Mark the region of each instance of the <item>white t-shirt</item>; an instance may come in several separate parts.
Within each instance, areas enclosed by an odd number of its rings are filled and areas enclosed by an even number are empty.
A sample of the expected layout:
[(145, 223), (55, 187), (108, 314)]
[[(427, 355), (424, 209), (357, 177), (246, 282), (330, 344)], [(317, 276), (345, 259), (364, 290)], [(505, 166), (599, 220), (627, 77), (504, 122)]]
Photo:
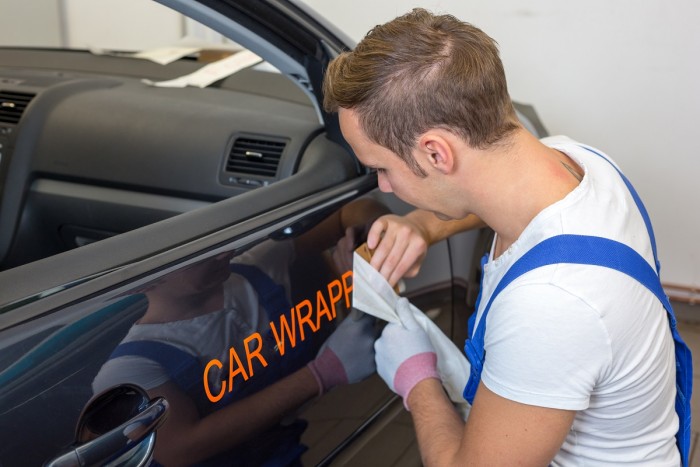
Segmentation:
[[(538, 268), (516, 279), (494, 300), (486, 320), (485, 357), (482, 381), (490, 390), (503, 397), (525, 404), (577, 411), (572, 427), (552, 465), (612, 465), (627, 464), (656, 466), (679, 465), (680, 459), (675, 443), (678, 421), (674, 408), (675, 392), (675, 359), (673, 342), (664, 308), (654, 295), (638, 282), (618, 271), (597, 266), (558, 264)], [(526, 252), (544, 239), (560, 234), (592, 235), (619, 241), (633, 248), (653, 266), (654, 261), (649, 238), (643, 219), (628, 189), (615, 169), (608, 162), (564, 136), (543, 139), (545, 144), (567, 154), (584, 169), (585, 175), (580, 185), (563, 199), (540, 212), (511, 247), (495, 260), (491, 257), (485, 267), (478, 321), (492, 292), (509, 267)]]
[[(252, 334), (269, 328), (269, 319), (258, 298), (256, 291), (249, 281), (237, 274), (232, 274), (224, 284), (224, 309), (187, 319), (157, 324), (134, 324), (122, 342), (149, 340), (168, 343), (197, 357), (204, 363), (214, 359), (224, 362), (229, 361), (229, 350), (232, 346), (239, 355), (245, 355), (243, 340)], [(135, 355), (125, 355), (106, 361), (93, 382), (93, 392), (97, 393), (116, 384), (131, 383), (139, 385), (147, 391), (168, 382), (169, 377), (165, 369), (155, 361)], [(235, 257), (233, 262), (256, 265), (276, 283), (283, 286), (289, 300), (290, 281), (288, 269), (294, 257), (293, 241), (278, 242), (266, 241)], [(214, 394), (219, 392), (221, 373), (229, 366), (225, 363), (221, 369), (213, 365), (208, 374), (209, 386)]]

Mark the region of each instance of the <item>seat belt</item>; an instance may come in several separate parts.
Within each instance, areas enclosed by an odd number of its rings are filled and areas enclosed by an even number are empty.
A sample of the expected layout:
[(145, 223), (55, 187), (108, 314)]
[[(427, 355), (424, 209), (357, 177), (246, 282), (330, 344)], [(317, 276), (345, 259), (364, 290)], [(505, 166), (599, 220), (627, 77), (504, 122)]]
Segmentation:
[[(655, 239), (648, 214), (632, 185), (614, 164), (603, 155), (588, 147), (581, 147), (599, 156), (612, 165), (623, 179), (640, 211), (648, 231), (654, 257), (656, 269), (652, 268), (642, 256), (630, 247), (619, 242), (601, 237), (577, 235), (561, 235), (549, 238), (536, 245), (515, 262), (497, 285), (481, 315), (480, 326), (475, 328), (476, 311), (470, 318), (468, 324), (470, 338), (465, 343), (465, 352), (471, 365), (471, 372), (463, 394), (466, 400), (472, 404), (479, 384), (485, 355), (484, 340), (487, 314), (496, 296), (514, 280), (529, 271), (543, 266), (562, 263), (595, 265), (615, 269), (637, 280), (655, 295), (665, 308), (673, 338), (676, 361), (676, 392), (675, 409), (679, 418), (679, 429), (676, 438), (683, 465), (688, 466), (690, 447), (691, 421), (690, 401), (692, 390), (693, 373), (691, 352), (682, 339), (677, 329), (677, 322), (670, 303), (661, 285), (659, 275), (660, 265), (657, 257)], [(488, 259), (488, 254), (482, 258), (482, 269)], [(478, 311), (481, 296), (481, 288), (476, 307)]]

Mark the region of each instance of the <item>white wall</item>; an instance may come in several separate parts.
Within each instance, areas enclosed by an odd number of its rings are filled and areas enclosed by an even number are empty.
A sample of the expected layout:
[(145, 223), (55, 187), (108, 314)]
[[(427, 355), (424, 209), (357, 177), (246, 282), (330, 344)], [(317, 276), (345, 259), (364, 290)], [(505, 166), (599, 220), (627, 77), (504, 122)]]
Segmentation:
[[(0, 0), (0, 45), (11, 45), (44, 46), (48, 44), (61, 44), (62, 40), (61, 34), (62, 30), (60, 21), (59, 4), (56, 0)], [(26, 24), (32, 24), (32, 28), (27, 28)], [(37, 15), (37, 11), (41, 11), (41, 15)]]
[(153, 1), (133, 0), (57, 0), (62, 4), (66, 23), (65, 44), (68, 48), (88, 49), (92, 47), (120, 50), (134, 51), (170, 45), (182, 37), (184, 30), (184, 21), (181, 15)]
[(0, 0), (0, 45), (19, 45), (45, 47), (64, 47), (81, 49), (98, 48), (132, 51), (170, 45), (180, 39), (188, 28), (185, 19), (179, 14), (153, 1), (147, 0)]
[(324, 0), (304, 0), (357, 41), (372, 27), (418, 6), (437, 12), (450, 13), (481, 28), (499, 42), (512, 98), (535, 106), (550, 133), (567, 135), (605, 151), (619, 163), (647, 206), (654, 224), (662, 266), (662, 282), (700, 287), (700, 153), (694, 139), (700, 128), (700, 3), (692, 0), (590, 0), (586, 1), (532, 0), (525, 2), (513, 0), (435, 0), (416, 3), (399, 0), (336, 2)]
[[(663, 267), (662, 281), (700, 288), (700, 217), (697, 205), (700, 200), (700, 157), (694, 143), (695, 132), (700, 132), (700, 91), (696, 82), (700, 81), (700, 3), (690, 0), (593, 0), (583, 1), (533, 0), (524, 3), (513, 0), (427, 0), (418, 4), (400, 0), (355, 0), (351, 1), (303, 0), (358, 41), (371, 28), (419, 5), (437, 12), (449, 12), (484, 29), (499, 42), (513, 99), (534, 104), (551, 134), (565, 134), (602, 149), (616, 159), (639, 191), (653, 219)], [(0, 0), (0, 44), (15, 38), (44, 45), (58, 41), (79, 47), (90, 45), (121, 48), (158, 46), (176, 39), (183, 31), (182, 20), (175, 16), (159, 17), (160, 4), (137, 0)], [(34, 31), (18, 25), (29, 15), (38, 20)], [(78, 33), (61, 31), (61, 21), (69, 21)], [(119, 3), (122, 15), (104, 14)]]

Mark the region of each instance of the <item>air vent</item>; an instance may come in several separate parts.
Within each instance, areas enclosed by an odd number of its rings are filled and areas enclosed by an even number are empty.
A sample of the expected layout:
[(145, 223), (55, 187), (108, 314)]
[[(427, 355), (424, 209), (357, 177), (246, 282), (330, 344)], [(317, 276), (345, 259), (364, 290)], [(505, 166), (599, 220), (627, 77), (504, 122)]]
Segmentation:
[(33, 94), (0, 90), (0, 123), (17, 124), (30, 101), (35, 96)]
[(239, 138), (234, 141), (226, 166), (226, 171), (256, 176), (275, 177), (281, 156), (286, 145), (286, 142), (248, 138)]

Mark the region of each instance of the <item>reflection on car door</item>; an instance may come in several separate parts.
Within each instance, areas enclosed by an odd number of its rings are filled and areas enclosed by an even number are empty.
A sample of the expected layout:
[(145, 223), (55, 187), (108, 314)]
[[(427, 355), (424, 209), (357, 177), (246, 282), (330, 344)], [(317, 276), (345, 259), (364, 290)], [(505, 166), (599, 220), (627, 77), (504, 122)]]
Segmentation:
[[(74, 432), (84, 406), (114, 388), (135, 386), (144, 390), (152, 400), (164, 395), (170, 409), (155, 438), (155, 461), (168, 465), (174, 452), (178, 462), (213, 465), (314, 464), (325, 458), (344, 440), (349, 438), (394, 397), (375, 375), (354, 386), (341, 388), (271, 417), (260, 417), (260, 403), (284, 406), (279, 400), (265, 401), (265, 390), (285, 384), (286, 377), (304, 368), (315, 357), (324, 342), (350, 313), (352, 288), (351, 251), (364, 240), (369, 225), (378, 216), (390, 210), (367, 195), (308, 221), (288, 225), (259, 238), (222, 244), (169, 269), (159, 271), (80, 304), (40, 318), (2, 335), (13, 344), (5, 346), (0, 376), (0, 412), (4, 422), (0, 430), (4, 442), (0, 449), (1, 465), (39, 465), (75, 447)], [(229, 415), (236, 418), (236, 429), (218, 438), (227, 441), (207, 446), (209, 437), (196, 438), (204, 422)], [(291, 386), (278, 393), (292, 399), (295, 388)], [(341, 395), (345, 400), (343, 404), (334, 403)], [(187, 440), (200, 440), (188, 446)]]

